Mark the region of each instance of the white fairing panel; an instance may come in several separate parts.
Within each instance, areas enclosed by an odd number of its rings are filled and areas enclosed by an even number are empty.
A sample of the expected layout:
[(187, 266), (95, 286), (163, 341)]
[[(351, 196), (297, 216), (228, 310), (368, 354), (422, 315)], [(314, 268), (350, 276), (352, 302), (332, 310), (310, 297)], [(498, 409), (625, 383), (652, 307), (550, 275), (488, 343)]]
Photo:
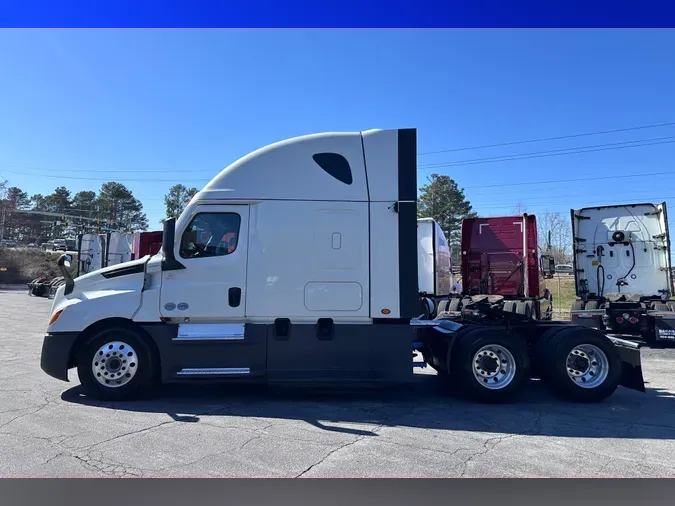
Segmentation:
[[(226, 168), (212, 180), (193, 198), (191, 202), (210, 200), (297, 200), (368, 201), (368, 193), (361, 137), (361, 133), (327, 133), (304, 136), (275, 143), (255, 151), (243, 157)], [(349, 184), (336, 184), (336, 179), (329, 173), (318, 166), (316, 159), (326, 153), (337, 154), (348, 162), (351, 174)]]
[(107, 265), (111, 266), (114, 265), (130, 261), (132, 257), (133, 249), (133, 234), (113, 232), (110, 235), (108, 246)]
[(105, 248), (104, 239), (100, 234), (83, 234), (78, 257), (79, 265), (79, 273), (82, 275), (92, 272), (103, 267), (103, 256)]
[(398, 159), (398, 130), (372, 130), (363, 132), (363, 146), (368, 176), (369, 197), (372, 202), (392, 202), (398, 200), (398, 181), (396, 177), (392, 177), (392, 168), (397, 167)]
[(399, 242), (398, 229), (398, 216), (392, 211), (390, 203), (370, 203), (370, 246), (371, 298), (370, 303), (371, 309), (370, 313), (373, 318), (390, 318), (395, 319), (400, 317), (399, 300), (399, 257), (398, 246)]
[[(587, 284), (588, 292), (603, 296), (610, 296), (619, 294), (646, 297), (661, 297), (671, 292), (670, 263), (670, 249), (668, 238), (665, 204), (659, 205), (650, 204), (634, 205), (628, 205), (582, 209), (573, 211), (573, 216), (575, 243), (574, 248), (577, 273), (577, 291), (583, 291), (583, 284)], [(623, 240), (617, 233), (623, 233)]]
[(417, 238), (418, 242), (418, 261), (419, 291), (430, 294), (435, 294), (435, 256), (433, 234), (433, 222), (429, 220), (418, 220), (418, 234)]
[(452, 291), (453, 280), (451, 270), (450, 249), (444, 234), (439, 225), (431, 218), (418, 219), (418, 262), (419, 290), (428, 294), (447, 295)]
[(450, 248), (444, 233), (439, 224), (434, 222), (435, 233), (434, 235), (435, 241), (434, 245), (435, 255), (435, 287), (437, 295), (445, 295), (451, 293), (454, 282), (454, 278), (452, 274), (451, 255)]

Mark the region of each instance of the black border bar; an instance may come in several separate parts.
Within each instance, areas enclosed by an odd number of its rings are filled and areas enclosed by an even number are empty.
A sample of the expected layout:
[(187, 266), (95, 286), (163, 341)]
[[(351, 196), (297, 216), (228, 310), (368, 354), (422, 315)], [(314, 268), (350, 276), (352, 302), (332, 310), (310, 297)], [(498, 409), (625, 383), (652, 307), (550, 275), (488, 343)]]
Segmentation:
[(609, 504), (613, 506), (634, 505), (672, 505), (675, 494), (675, 481), (660, 479), (396, 479), (253, 479), (37, 479), (6, 479), (0, 481), (0, 491), (3, 506), (27, 505), (74, 506), (81, 504), (104, 506), (123, 503), (122, 498), (132, 498), (132, 504), (150, 504), (160, 506), (188, 505), (192, 504), (217, 505), (225, 504), (252, 505), (297, 506), (303, 504), (326, 506), (347, 506), (385, 504), (389, 506), (445, 503), (462, 505), (491, 503), (523, 506), (592, 505)]

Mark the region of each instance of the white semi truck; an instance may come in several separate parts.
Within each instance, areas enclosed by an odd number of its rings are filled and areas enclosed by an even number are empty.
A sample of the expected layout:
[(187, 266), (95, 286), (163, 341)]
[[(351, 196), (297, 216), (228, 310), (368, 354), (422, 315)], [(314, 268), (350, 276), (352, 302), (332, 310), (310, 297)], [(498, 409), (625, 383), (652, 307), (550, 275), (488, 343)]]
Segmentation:
[[(544, 322), (495, 308), (489, 296), (464, 305), (462, 318), (450, 322), (438, 310), (446, 301), (450, 265), (442, 256), (444, 239), (436, 226), (418, 235), (417, 204), (417, 134), (415, 128), (307, 135), (269, 145), (240, 158), (212, 179), (192, 200), (177, 220), (166, 220), (161, 252), (75, 278), (66, 275), (67, 254), (58, 261), (67, 280), (54, 299), (42, 350), (41, 367), (49, 375), (67, 382), (69, 369), (76, 368), (81, 385), (90, 396), (118, 400), (149, 394), (158, 383), (209, 381), (258, 381), (266, 384), (343, 385), (399, 384), (414, 381), (413, 349), (459, 392), (479, 401), (500, 402), (514, 400), (530, 377), (542, 378), (554, 391), (572, 400), (599, 401), (611, 395), (619, 384), (644, 392), (639, 346), (569, 322)], [(431, 263), (420, 260), (428, 254), (437, 256)]]
[(653, 343), (675, 341), (675, 307), (671, 263), (671, 255), (666, 203), (613, 205), (572, 210), (571, 215), (574, 240), (574, 271), (577, 299), (571, 307), (572, 320), (578, 324), (600, 329), (619, 335), (640, 339)]

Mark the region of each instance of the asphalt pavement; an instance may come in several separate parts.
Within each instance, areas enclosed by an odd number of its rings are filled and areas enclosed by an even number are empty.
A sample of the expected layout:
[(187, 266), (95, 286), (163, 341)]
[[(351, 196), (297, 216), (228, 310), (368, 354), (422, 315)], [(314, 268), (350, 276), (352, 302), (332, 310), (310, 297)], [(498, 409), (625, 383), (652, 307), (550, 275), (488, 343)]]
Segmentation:
[(643, 365), (648, 391), (644, 394), (620, 388), (608, 401), (595, 405), (570, 404), (556, 400), (537, 382), (533, 382), (521, 403), (504, 406), (487, 406), (461, 401), (445, 395), (434, 372), (423, 370), (410, 391), (332, 393), (308, 395), (302, 392), (264, 393), (245, 387), (192, 386), (164, 387), (154, 399), (128, 403), (102, 403), (89, 400), (79, 392), (77, 377), (73, 370), (70, 384), (50, 378), (39, 369), (41, 343), (51, 301), (28, 296), (26, 291), (0, 292), (0, 476), (5, 477), (362, 477), (530, 477), (662, 477), (675, 475), (675, 350), (643, 350)]

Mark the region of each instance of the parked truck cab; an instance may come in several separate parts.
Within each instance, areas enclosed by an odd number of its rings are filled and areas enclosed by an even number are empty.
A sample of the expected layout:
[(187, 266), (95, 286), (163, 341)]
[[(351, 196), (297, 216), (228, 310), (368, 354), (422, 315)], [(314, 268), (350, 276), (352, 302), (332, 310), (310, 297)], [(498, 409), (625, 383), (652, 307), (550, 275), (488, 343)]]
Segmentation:
[(574, 275), (577, 298), (571, 309), (572, 319), (577, 323), (649, 341), (673, 341), (675, 337), (675, 304), (672, 300), (673, 287), (666, 203), (616, 205), (571, 210), (572, 227), (574, 239)]
[[(68, 255), (58, 260), (66, 281), (55, 294), (42, 351), (41, 368), (49, 375), (68, 382), (68, 370), (75, 368), (86, 393), (97, 398), (122, 400), (149, 393), (159, 383), (206, 380), (260, 382), (268, 384), (341, 385), (405, 384), (413, 381), (412, 349), (419, 350), (429, 365), (471, 397), (491, 402), (515, 399), (529, 377), (541, 369), (558, 378), (550, 383), (560, 393), (585, 400), (600, 400), (611, 394), (620, 383), (644, 391), (637, 347), (609, 339), (596, 330), (566, 324), (538, 326), (530, 319), (483, 324), (466, 320), (452, 322), (437, 314), (434, 304), (448, 285), (451, 273), (447, 243), (435, 224), (417, 220), (417, 140), (414, 128), (306, 135), (269, 145), (248, 154), (223, 170), (195, 195), (177, 220), (166, 220), (160, 253), (102, 269), (72, 279), (67, 271)], [(574, 374), (567, 372), (566, 361), (573, 360)], [(544, 369), (531, 366), (535, 354)]]
[(441, 307), (450, 317), (459, 317), (465, 305), (478, 298), (491, 298), (492, 304), (509, 313), (517, 313), (536, 320), (551, 320), (553, 311), (552, 293), (545, 288), (545, 278), (551, 275), (554, 268), (552, 256), (538, 254), (538, 234), (535, 214), (525, 214), (512, 216), (466, 218), (461, 222), (461, 252), (462, 294), (448, 299), (445, 307)]

